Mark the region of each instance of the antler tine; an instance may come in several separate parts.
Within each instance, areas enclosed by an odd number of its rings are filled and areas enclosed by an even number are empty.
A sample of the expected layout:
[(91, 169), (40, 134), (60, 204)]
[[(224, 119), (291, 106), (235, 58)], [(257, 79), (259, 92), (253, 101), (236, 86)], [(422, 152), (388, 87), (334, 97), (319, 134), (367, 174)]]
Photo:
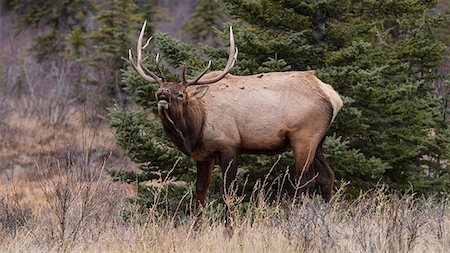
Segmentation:
[(186, 75), (186, 68), (184, 65), (182, 68), (182, 73), (181, 77), (182, 79), (182, 83), (184, 86), (188, 86), (189, 85), (188, 82)]
[[(230, 57), (228, 60), (227, 65), (225, 68), (224, 72), (230, 72), (236, 62), (238, 53), (239, 51), (237, 47), (236, 46), (234, 54), (232, 58), (230, 53)], [(229, 59), (231, 58), (232, 59), (231, 60)]]
[(131, 65), (140, 76), (145, 80), (149, 82), (154, 82), (157, 81), (153, 78), (145, 74), (144, 71), (137, 66), (134, 61), (132, 51), (131, 53), (131, 49), (129, 49), (129, 60), (128, 60)]
[[(132, 66), (140, 76), (144, 78), (146, 81), (151, 82), (156, 82), (160, 84), (161, 85), (162, 84), (162, 80), (156, 75), (150, 71), (144, 66), (145, 70), (143, 69), (142, 60), (142, 43), (144, 35), (146, 25), (146, 21), (145, 21), (142, 27), (139, 37), (137, 45), (137, 59), (136, 63), (135, 63), (131, 49), (129, 51), (129, 60)], [(147, 41), (144, 47), (146, 47), (150, 42), (152, 38), (151, 36)], [(147, 71), (150, 76), (146, 75), (146, 71)]]
[(231, 25), (230, 28), (230, 49), (227, 64), (221, 74), (216, 77), (212, 78), (213, 79), (200, 80), (203, 75), (208, 71), (211, 65), (211, 61), (209, 61), (209, 63), (206, 69), (199, 75), (193, 80), (187, 80), (186, 82), (186, 86), (193, 85), (201, 85), (214, 83), (222, 79), (223, 78), (230, 72), (234, 65), (237, 59), (238, 51), (238, 50), (235, 46), (233, 31)]
[(146, 48), (149, 44), (152, 39), (152, 37), (150, 37), (142, 48), (142, 49), (146, 49)]
[(162, 80), (165, 82), (166, 82), (166, 79), (164, 74), (161, 68), (160, 67), (160, 55), (158, 52), (155, 59), (156, 65), (156, 66), (158, 70), (161, 75)]
[(193, 80), (186, 80), (185, 74), (186, 74), (185, 68), (183, 68), (183, 81), (185, 81), (185, 86), (194, 85), (205, 75), (210, 68), (212, 63), (212, 62), (210, 59), (209, 62), (206, 68)]

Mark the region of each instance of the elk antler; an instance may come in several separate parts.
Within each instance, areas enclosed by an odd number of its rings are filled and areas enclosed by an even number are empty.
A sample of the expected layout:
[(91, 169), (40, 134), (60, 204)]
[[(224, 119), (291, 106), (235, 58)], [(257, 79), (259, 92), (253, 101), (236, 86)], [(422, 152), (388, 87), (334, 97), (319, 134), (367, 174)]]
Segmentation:
[(166, 79), (164, 74), (161, 68), (160, 67), (160, 55), (158, 52), (155, 59), (156, 65), (156, 66), (158, 70), (161, 75), (162, 80), (165, 82), (166, 82)]
[(194, 85), (201, 85), (214, 83), (222, 79), (223, 78), (230, 72), (234, 65), (237, 59), (238, 50), (235, 46), (233, 33), (232, 28), (230, 25), (230, 44), (229, 55), (228, 59), (227, 64), (221, 74), (213, 78), (204, 80), (200, 80), (203, 76), (208, 71), (211, 66), (211, 61), (209, 61), (208, 65), (195, 79), (191, 80), (187, 80), (186, 77), (186, 72), (184, 67), (183, 69), (182, 78), (182, 82), (185, 86)]
[[(157, 82), (160, 86), (163, 82), (163, 80), (162, 80), (156, 75), (150, 71), (144, 66), (142, 64), (142, 48), (143, 48), (147, 47), (150, 42), (152, 38), (152, 37), (149, 38), (144, 46), (145, 47), (142, 47), (142, 43), (145, 29), (146, 25), (146, 21), (145, 21), (142, 27), (139, 37), (137, 45), (137, 59), (136, 63), (134, 62), (133, 55), (131, 49), (129, 49), (129, 61), (132, 66), (140, 76), (149, 82)], [(158, 70), (162, 73), (159, 67), (159, 55), (157, 55), (156, 61)], [(150, 76), (149, 76), (145, 73), (147, 72)]]

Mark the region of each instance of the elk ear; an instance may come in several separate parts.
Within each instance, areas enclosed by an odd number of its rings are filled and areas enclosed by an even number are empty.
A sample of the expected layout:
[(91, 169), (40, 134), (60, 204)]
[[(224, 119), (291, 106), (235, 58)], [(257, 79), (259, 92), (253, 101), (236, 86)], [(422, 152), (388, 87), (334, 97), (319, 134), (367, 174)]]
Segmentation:
[(190, 100), (203, 98), (202, 97), (205, 95), (209, 88), (209, 86), (195, 86), (195, 89), (192, 90), (188, 92), (188, 99)]

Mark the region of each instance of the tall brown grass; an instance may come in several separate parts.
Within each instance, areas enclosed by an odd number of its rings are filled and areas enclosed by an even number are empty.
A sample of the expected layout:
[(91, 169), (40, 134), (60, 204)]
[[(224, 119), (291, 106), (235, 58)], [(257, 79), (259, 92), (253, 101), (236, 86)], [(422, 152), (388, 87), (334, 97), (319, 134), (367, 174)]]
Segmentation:
[[(320, 199), (302, 199), (300, 204), (287, 197), (282, 197), (280, 201), (272, 202), (263, 196), (269, 195), (261, 189), (257, 189), (251, 203), (242, 203), (239, 196), (233, 201), (234, 233), (230, 236), (225, 230), (222, 210), (216, 209), (213, 200), (205, 209), (206, 218), (200, 230), (194, 230), (195, 216), (180, 212), (169, 215), (162, 215), (156, 211), (162, 203), (154, 203), (155, 208), (145, 213), (135, 212), (122, 202), (125, 198), (119, 186), (101, 176), (105, 160), (96, 162), (85, 159), (76, 160), (68, 154), (66, 159), (54, 159), (50, 157), (37, 163), (33, 182), (37, 188), (35, 195), (40, 201), (31, 206), (18, 201), (20, 190), (12, 183), (0, 199), (1, 221), (0, 251), (7, 252), (227, 252), (447, 252), (450, 247), (450, 200), (424, 199), (412, 194), (401, 195), (389, 194), (383, 188), (363, 193), (355, 200), (346, 200), (341, 193), (343, 189), (339, 189), (330, 203), (325, 203)], [(120, 217), (124, 210), (132, 214), (126, 222)], [(159, 201), (165, 202), (163, 193)]]

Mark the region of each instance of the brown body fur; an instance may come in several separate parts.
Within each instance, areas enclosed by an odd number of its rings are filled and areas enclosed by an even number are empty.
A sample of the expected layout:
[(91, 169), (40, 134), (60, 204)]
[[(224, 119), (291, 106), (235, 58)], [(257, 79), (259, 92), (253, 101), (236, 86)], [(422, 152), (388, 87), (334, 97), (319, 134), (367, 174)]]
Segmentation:
[[(334, 110), (328, 96), (321, 88), (317, 78), (310, 72), (287, 72), (283, 73), (271, 73), (255, 76), (235, 76), (229, 75), (217, 83), (210, 85), (208, 91), (201, 100), (204, 106), (205, 116), (203, 127), (202, 146), (193, 152), (192, 157), (196, 160), (205, 160), (210, 159), (212, 155), (225, 149), (235, 149), (241, 153), (274, 153), (280, 150), (284, 150), (290, 146), (291, 135), (301, 135), (304, 143), (308, 139), (312, 148), (316, 147), (330, 125)], [(312, 139), (313, 135), (318, 137)]]
[[(160, 107), (159, 112), (166, 132), (174, 143), (184, 152), (196, 161), (198, 170), (196, 191), (198, 205), (203, 205), (211, 179), (214, 160), (218, 156), (226, 180), (224, 191), (225, 195), (236, 175), (238, 155), (244, 153), (257, 153), (274, 154), (293, 148), (295, 155), (297, 173), (303, 175), (302, 183), (309, 182), (308, 188), (318, 190), (327, 201), (331, 198), (334, 176), (333, 172), (324, 159), (321, 146), (327, 130), (342, 106), (342, 101), (337, 93), (328, 85), (317, 79), (312, 71), (300, 72), (268, 73), (251, 76), (238, 76), (228, 75), (216, 83), (207, 86), (208, 91), (198, 98), (193, 98), (200, 86), (188, 86), (185, 90), (176, 83), (168, 83), (161, 86), (162, 89), (171, 88), (182, 91), (189, 98), (177, 104), (173, 101), (168, 109)], [(211, 72), (204, 78), (212, 78), (220, 72)]]

